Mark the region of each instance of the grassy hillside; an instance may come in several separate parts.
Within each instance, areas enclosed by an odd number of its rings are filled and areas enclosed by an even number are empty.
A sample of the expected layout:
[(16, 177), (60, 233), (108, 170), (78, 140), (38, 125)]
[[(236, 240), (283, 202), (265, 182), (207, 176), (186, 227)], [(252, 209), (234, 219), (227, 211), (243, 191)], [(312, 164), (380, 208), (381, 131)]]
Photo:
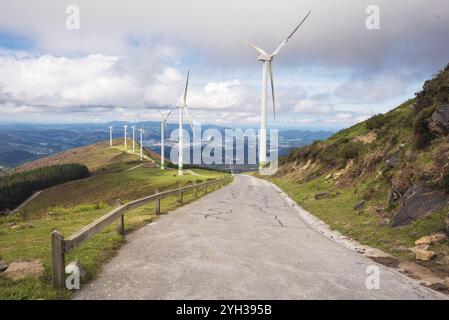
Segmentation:
[[(449, 65), (431, 80), (426, 82), (422, 90), (415, 97), (385, 114), (380, 114), (345, 130), (340, 131), (330, 138), (295, 150), (280, 160), (280, 170), (271, 180), (280, 186), (301, 205), (319, 217), (335, 229), (365, 244), (380, 248), (394, 255), (412, 260), (416, 258), (407, 248), (414, 246), (414, 241), (422, 236), (445, 231), (445, 218), (448, 212), (449, 190), (449, 129), (449, 123), (446, 118), (449, 114)], [(420, 263), (445, 275), (449, 275), (449, 248), (446, 242), (431, 247), (439, 256), (431, 261)]]
[[(136, 154), (132, 154), (132, 141), (128, 140), (128, 148), (127, 153), (124, 152), (123, 141), (122, 139), (115, 139), (113, 142), (113, 148), (109, 149), (109, 141), (104, 141), (90, 145), (72, 149), (47, 157), (26, 163), (13, 169), (13, 172), (20, 172), (45, 166), (67, 163), (79, 163), (87, 166), (91, 172), (96, 172), (107, 168), (111, 169), (111, 166), (115, 164), (120, 166), (123, 163), (139, 160), (138, 152), (140, 147), (136, 144)], [(145, 149), (145, 154), (152, 159), (156, 160), (160, 158), (159, 155), (149, 150)]]
[[(156, 167), (149, 154), (142, 163), (136, 155), (126, 154), (121, 149), (110, 149), (104, 142), (84, 148), (68, 151), (65, 155), (71, 155), (69, 159), (59, 155), (37, 161), (32, 167), (65, 161), (73, 162), (77, 160), (89, 166), (95, 173), (89, 178), (66, 183), (47, 189), (16, 214), (0, 218), (0, 260), (3, 259), (8, 263), (22, 259), (40, 259), (43, 263), (46, 271), (43, 279), (27, 279), (15, 282), (0, 275), (0, 299), (23, 299), (54, 298), (58, 297), (51, 287), (51, 274), (50, 235), (51, 231), (57, 229), (67, 236), (83, 227), (112, 209), (116, 205), (118, 199), (124, 203), (162, 190), (175, 188), (179, 186), (221, 177), (225, 174), (204, 170), (194, 169), (195, 176), (188, 172), (179, 178), (175, 169), (167, 169), (163, 171)], [(124, 240), (116, 233), (115, 223), (68, 256), (67, 263), (77, 259), (87, 268), (87, 280), (93, 277), (100, 270), (102, 262), (113, 256)], [(155, 219), (153, 204), (136, 209), (126, 215), (125, 224), (128, 232)], [(177, 197), (163, 199), (161, 205), (163, 214), (178, 206)], [(193, 194), (185, 194), (186, 202), (193, 200)]]

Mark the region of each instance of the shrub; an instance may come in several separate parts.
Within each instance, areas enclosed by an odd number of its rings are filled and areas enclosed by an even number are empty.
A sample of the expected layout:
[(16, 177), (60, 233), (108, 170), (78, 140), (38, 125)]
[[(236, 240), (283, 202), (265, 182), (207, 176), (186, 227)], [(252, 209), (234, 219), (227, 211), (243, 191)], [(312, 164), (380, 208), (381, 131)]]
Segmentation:
[(417, 116), (414, 123), (413, 130), (413, 142), (415, 147), (420, 150), (426, 148), (435, 137), (428, 129), (428, 125), (429, 119), (433, 112), (435, 108), (428, 108), (421, 111)]
[(385, 124), (385, 116), (381, 114), (377, 114), (366, 120), (366, 126), (368, 130), (372, 130), (377, 129), (381, 127)]

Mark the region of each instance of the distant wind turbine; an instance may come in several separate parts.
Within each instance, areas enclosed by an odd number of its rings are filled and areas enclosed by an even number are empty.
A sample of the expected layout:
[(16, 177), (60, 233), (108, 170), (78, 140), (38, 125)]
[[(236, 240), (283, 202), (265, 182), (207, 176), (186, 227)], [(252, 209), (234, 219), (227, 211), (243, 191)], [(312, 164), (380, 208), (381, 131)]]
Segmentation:
[(189, 80), (189, 74), (190, 72), (188, 70), (185, 89), (182, 101), (182, 104), (176, 107), (179, 111), (179, 134), (178, 145), (179, 149), (178, 154), (178, 175), (183, 175), (183, 120), (184, 112), (186, 112), (186, 115), (193, 134), (194, 134), (193, 125), (187, 109), (187, 96)]
[(266, 162), (266, 138), (267, 116), (266, 117), (267, 109), (267, 102), (268, 70), (270, 74), (272, 96), (273, 102), (273, 107), (274, 119), (276, 114), (275, 109), (274, 84), (272, 68), (272, 61), (275, 56), (280, 52), (294, 34), (310, 15), (311, 11), (310, 11), (297, 26), (280, 45), (276, 48), (272, 54), (269, 54), (264, 50), (249, 42), (242, 41), (252, 47), (259, 53), (258, 60), (263, 63), (262, 84), (261, 114), (261, 124), (259, 138), (259, 169), (263, 168)]
[(144, 129), (140, 128), (142, 129), (139, 129), (140, 135), (140, 159), (142, 162), (143, 158), (143, 137)]
[(135, 127), (133, 124), (132, 129), (132, 137), (133, 149), (133, 153), (135, 153)]
[(173, 110), (172, 108), (165, 116), (161, 111), (159, 111), (162, 117), (161, 126), (161, 166), (160, 164), (161, 170), (164, 170), (164, 166), (165, 158), (164, 153), (165, 153), (164, 149), (166, 124), (168, 118)]
[(126, 152), (127, 149), (127, 125), (124, 125), (124, 146)]
[(110, 142), (110, 148), (112, 148), (112, 133), (113, 127), (111, 126), (109, 126), (109, 130)]

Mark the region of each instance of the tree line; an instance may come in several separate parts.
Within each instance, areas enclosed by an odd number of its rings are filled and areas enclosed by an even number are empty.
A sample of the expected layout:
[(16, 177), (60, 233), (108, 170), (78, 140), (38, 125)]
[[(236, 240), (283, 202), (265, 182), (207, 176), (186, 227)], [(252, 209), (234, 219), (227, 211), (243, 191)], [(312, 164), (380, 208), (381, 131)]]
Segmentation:
[(0, 212), (13, 209), (19, 205), (35, 192), (47, 188), (69, 181), (86, 178), (89, 177), (89, 170), (85, 165), (77, 164), (63, 164), (59, 165), (52, 165), (23, 172), (6, 175), (0, 177)]

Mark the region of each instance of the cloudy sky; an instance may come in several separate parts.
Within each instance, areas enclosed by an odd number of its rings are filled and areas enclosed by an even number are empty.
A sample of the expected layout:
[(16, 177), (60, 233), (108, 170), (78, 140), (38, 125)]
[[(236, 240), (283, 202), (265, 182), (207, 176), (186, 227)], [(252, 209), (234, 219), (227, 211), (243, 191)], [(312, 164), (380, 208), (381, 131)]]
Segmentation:
[[(244, 38), (271, 52), (283, 40), (310, 9), (313, 13), (273, 62), (278, 118), (273, 119), (269, 105), (270, 125), (303, 128), (343, 128), (379, 112), (385, 112), (411, 97), (422, 87), (423, 82), (449, 62), (449, 7), (446, 0), (327, 0), (319, 1), (281, 0), (128, 0), (124, 1), (102, 0), (69, 1), (63, 0), (0, 0), (0, 122), (104, 122), (114, 120), (159, 120), (158, 108), (167, 108), (174, 105), (182, 94), (187, 69), (191, 69), (191, 89), (188, 99), (192, 117), (207, 123), (245, 125), (258, 123), (260, 111), (261, 67), (255, 51), (241, 42)], [(65, 12), (69, 5), (76, 5), (80, 11), (80, 29), (70, 29), (65, 25), (70, 15)], [(379, 8), (380, 30), (370, 30), (365, 25), (372, 15), (366, 11), (371, 4)]]

